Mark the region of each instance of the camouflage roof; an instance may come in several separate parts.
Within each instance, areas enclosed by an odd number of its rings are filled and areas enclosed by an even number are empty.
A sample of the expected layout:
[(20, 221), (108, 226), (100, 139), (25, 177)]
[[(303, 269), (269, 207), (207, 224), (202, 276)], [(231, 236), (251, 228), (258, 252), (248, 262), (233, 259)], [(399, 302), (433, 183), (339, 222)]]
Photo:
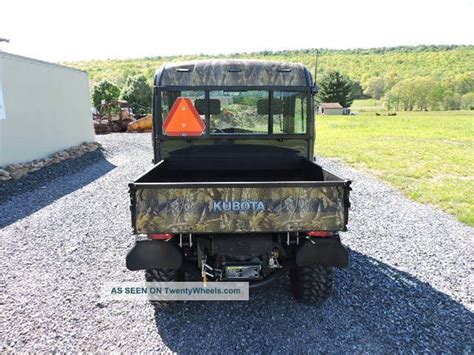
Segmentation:
[(254, 60), (204, 60), (202, 61), (196, 61), (176, 63), (170, 63), (163, 65), (157, 73), (155, 79), (155, 86), (301, 86), (312, 86), (312, 81), (311, 74), (303, 64), (272, 61)]

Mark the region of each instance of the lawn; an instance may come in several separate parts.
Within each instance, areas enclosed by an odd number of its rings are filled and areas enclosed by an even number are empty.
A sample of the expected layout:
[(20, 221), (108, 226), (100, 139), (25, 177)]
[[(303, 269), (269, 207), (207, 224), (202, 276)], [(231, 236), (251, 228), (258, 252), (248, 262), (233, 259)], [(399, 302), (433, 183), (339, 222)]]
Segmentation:
[(386, 111), (386, 110), (381, 100), (369, 99), (365, 99), (361, 100), (354, 100), (351, 106), (351, 111), (356, 112), (377, 112)]
[(339, 158), (353, 167), (364, 170), (388, 182), (414, 200), (434, 205), (457, 217), (462, 222), (474, 227), (474, 111), (454, 111), (450, 112), (424, 112), (400, 113), (396, 116), (375, 116), (375, 113), (366, 112), (358, 116), (317, 116), (317, 134), (316, 153), (323, 156)]

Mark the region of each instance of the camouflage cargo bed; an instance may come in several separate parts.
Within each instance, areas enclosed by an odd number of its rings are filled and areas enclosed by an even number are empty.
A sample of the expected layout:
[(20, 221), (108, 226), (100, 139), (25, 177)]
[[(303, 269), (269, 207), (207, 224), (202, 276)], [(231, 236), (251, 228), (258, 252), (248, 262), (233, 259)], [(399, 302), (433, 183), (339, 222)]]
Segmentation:
[(185, 166), (167, 161), (161, 161), (130, 185), (132, 220), (135, 233), (237, 233), (260, 232), (299, 232), (319, 230), (338, 231), (345, 230), (348, 216), (350, 181), (344, 180), (325, 170), (316, 164), (302, 159), (296, 165), (273, 167), (262, 164), (255, 165), (251, 168), (239, 169), (219, 161), (195, 164), (189, 163)]

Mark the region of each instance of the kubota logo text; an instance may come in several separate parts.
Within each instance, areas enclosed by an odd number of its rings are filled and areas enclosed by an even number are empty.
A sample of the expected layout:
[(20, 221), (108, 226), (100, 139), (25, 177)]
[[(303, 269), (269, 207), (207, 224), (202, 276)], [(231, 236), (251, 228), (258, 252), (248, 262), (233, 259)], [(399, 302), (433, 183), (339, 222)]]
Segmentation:
[(260, 201), (252, 201), (248, 200), (238, 201), (225, 201), (220, 200), (216, 201), (213, 201), (212, 206), (212, 211), (265, 211), (265, 206), (264, 202)]

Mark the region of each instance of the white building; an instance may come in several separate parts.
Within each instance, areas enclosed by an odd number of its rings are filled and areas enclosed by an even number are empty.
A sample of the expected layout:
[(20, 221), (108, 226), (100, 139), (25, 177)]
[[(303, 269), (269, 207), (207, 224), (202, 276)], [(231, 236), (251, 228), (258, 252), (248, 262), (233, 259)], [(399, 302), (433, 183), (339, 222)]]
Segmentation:
[(319, 106), (318, 113), (322, 115), (343, 115), (344, 111), (344, 109), (340, 104), (336, 102), (337, 103), (321, 103)]
[(90, 106), (88, 79), (86, 72), (55, 64), (40, 61), (3, 52), (0, 52), (0, 167), (8, 164), (26, 162), (45, 157), (55, 152), (86, 142), (94, 141), (94, 136)]

